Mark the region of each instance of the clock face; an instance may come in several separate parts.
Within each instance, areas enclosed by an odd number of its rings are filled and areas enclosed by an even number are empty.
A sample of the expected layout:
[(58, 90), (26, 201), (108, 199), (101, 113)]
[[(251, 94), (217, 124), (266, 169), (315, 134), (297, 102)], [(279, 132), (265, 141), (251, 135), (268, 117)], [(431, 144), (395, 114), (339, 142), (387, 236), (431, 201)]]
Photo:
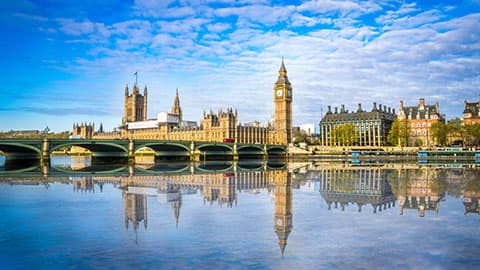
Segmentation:
[(279, 226), (283, 225), (282, 224), (282, 220), (283, 219), (279, 218), (276, 220), (276, 224)]
[(278, 97), (282, 96), (282, 90), (277, 90), (276, 93), (277, 98)]

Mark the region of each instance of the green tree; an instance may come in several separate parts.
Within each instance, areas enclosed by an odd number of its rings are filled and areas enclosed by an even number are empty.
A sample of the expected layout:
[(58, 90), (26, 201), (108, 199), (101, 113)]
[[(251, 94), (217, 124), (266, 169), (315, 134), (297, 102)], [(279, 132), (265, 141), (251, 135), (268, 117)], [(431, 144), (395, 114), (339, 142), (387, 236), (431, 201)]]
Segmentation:
[(392, 145), (403, 146), (408, 146), (410, 142), (411, 134), (411, 130), (410, 121), (407, 119), (400, 120), (396, 119), (393, 123), (391, 128), (387, 137), (387, 141)]
[(296, 143), (307, 142), (307, 138), (308, 136), (306, 132), (307, 131), (302, 130), (298, 131), (295, 135), (295, 138), (294, 143)]
[(350, 123), (346, 123), (346, 124), (337, 125), (333, 128), (332, 132), (332, 136), (335, 140), (336, 143), (341, 146), (350, 146), (354, 145), (357, 135), (357, 131), (356, 131), (354, 126)]
[(464, 135), (464, 145), (468, 146), (472, 146), (477, 145), (480, 143), (480, 123), (477, 123), (473, 124), (463, 125)]
[(466, 136), (464, 128), (462, 124), (462, 120), (459, 118), (455, 118), (450, 120), (449, 120), (447, 124), (447, 144), (450, 144), (456, 141), (461, 140), (463, 145), (466, 139), (465, 136)]
[(447, 143), (447, 136), (449, 132), (449, 130), (447, 126), (444, 122), (436, 122), (431, 125), (431, 133), (434, 140), (437, 145), (445, 146)]

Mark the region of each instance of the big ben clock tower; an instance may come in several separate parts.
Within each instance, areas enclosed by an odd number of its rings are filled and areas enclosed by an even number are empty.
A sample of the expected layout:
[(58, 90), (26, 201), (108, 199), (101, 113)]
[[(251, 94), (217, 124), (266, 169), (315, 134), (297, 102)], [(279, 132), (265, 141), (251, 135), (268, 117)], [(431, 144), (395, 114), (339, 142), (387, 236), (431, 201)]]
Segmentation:
[(274, 87), (274, 101), (275, 111), (274, 118), (275, 138), (276, 143), (287, 144), (292, 142), (292, 105), (293, 93), (291, 84), (288, 79), (286, 70), (283, 59), (282, 60), (281, 66), (279, 71), (279, 75)]

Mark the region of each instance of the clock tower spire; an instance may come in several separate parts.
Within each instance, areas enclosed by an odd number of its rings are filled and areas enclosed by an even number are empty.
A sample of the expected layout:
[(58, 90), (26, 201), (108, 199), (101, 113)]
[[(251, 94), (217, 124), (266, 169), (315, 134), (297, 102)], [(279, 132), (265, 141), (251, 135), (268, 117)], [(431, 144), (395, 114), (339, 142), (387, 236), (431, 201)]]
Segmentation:
[(278, 78), (274, 86), (274, 105), (275, 109), (274, 118), (275, 138), (275, 142), (282, 144), (287, 144), (292, 142), (292, 107), (293, 93), (291, 84), (288, 79), (286, 70), (283, 58), (282, 59), (281, 68), (280, 66)]

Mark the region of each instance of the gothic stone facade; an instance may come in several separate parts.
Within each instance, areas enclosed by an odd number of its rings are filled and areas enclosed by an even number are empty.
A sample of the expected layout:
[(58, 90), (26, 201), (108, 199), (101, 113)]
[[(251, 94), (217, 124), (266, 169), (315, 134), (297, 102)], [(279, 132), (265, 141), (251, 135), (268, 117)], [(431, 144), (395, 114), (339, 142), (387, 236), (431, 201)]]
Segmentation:
[(132, 94), (129, 94), (128, 84), (125, 88), (124, 105), (124, 116), (122, 120), (122, 124), (128, 122), (143, 121), (147, 120), (147, 85), (144, 89), (143, 95), (140, 94), (138, 86), (135, 83)]
[[(282, 61), (278, 77), (273, 90), (275, 112), (274, 113), (274, 125), (269, 124), (264, 126), (242, 125), (238, 124), (238, 113), (231, 108), (214, 113), (213, 111), (204, 114), (199, 126), (186, 126), (174, 123), (163, 123), (151, 128), (131, 129), (128, 128), (128, 123), (147, 120), (147, 89), (145, 86), (144, 95), (140, 94), (137, 86), (133, 86), (133, 93), (129, 94), (127, 86), (125, 90), (125, 97), (124, 114), (121, 133), (98, 133), (93, 136), (96, 138), (121, 138), (140, 139), (173, 140), (203, 141), (214, 142), (234, 141), (238, 143), (261, 144), (287, 144), (292, 142), (292, 112), (293, 90), (287, 76), (287, 72), (283, 60)], [(177, 92), (171, 113), (178, 116), (181, 123), (183, 115), (177, 88)]]
[(396, 119), (395, 110), (381, 105), (377, 108), (375, 101), (373, 104), (373, 109), (369, 112), (362, 109), (361, 104), (359, 104), (357, 111), (350, 112), (342, 105), (340, 113), (336, 107), (333, 113), (331, 110), (331, 106), (328, 106), (328, 111), (322, 119), (320, 125), (321, 144), (324, 146), (335, 146), (339, 145), (338, 140), (334, 137), (332, 132), (337, 125), (348, 124), (352, 124), (357, 132), (355, 145), (360, 146), (382, 146), (386, 144), (386, 138), (394, 120)]
[(421, 142), (424, 146), (428, 146), (432, 144), (433, 140), (431, 130), (431, 125), (436, 122), (445, 122), (444, 116), (440, 114), (438, 101), (433, 105), (425, 105), (425, 101), (424, 98), (420, 98), (418, 106), (404, 106), (403, 101), (400, 101), (400, 109), (398, 117), (399, 120), (408, 119), (411, 125), (411, 142), (417, 144)]

